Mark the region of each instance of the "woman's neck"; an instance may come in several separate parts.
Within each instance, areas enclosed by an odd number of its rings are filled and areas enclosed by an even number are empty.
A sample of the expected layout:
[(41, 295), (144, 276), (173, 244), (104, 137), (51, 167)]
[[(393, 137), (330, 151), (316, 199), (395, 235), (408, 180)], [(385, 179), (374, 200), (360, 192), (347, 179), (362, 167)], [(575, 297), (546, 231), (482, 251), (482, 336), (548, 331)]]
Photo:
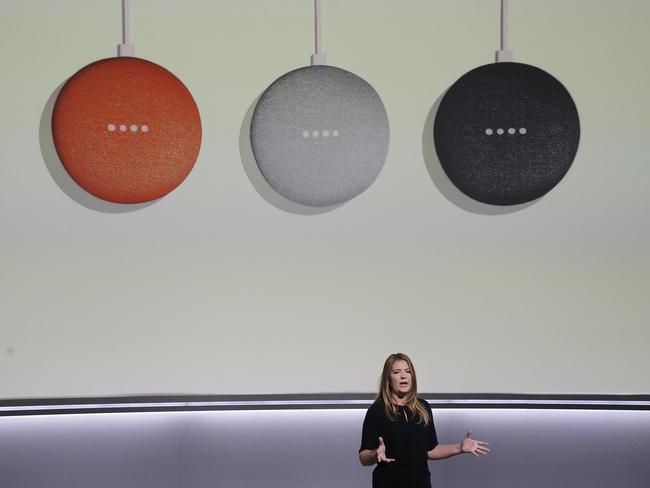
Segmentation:
[(406, 395), (400, 397), (396, 394), (391, 392), (391, 400), (397, 405), (402, 406), (406, 405)]

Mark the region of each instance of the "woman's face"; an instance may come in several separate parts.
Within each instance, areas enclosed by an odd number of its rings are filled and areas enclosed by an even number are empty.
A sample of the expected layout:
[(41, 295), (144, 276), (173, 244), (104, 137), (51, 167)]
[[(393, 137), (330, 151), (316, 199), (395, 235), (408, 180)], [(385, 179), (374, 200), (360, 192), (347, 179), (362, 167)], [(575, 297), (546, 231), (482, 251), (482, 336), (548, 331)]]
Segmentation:
[(412, 386), (412, 380), (411, 371), (406, 360), (397, 360), (392, 363), (389, 378), (391, 392), (398, 397), (401, 398), (408, 394), (411, 390)]

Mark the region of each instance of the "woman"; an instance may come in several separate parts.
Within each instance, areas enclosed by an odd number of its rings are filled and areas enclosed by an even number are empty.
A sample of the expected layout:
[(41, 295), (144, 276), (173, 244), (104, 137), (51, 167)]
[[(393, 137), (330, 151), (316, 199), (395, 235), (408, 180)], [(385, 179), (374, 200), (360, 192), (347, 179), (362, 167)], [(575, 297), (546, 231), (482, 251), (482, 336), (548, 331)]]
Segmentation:
[(377, 464), (373, 472), (373, 488), (430, 488), (431, 484), (427, 461), (447, 458), (461, 453), (471, 453), (477, 457), (488, 453), (487, 442), (473, 440), (469, 431), (461, 443), (454, 444), (438, 444), (430, 406), (427, 402), (417, 397), (417, 382), (414, 368), (409, 356), (398, 353), (389, 355), (385, 362), (381, 378), (380, 391), (375, 402), (368, 410), (363, 424), (362, 439), (359, 455), (360, 462), (365, 466)]

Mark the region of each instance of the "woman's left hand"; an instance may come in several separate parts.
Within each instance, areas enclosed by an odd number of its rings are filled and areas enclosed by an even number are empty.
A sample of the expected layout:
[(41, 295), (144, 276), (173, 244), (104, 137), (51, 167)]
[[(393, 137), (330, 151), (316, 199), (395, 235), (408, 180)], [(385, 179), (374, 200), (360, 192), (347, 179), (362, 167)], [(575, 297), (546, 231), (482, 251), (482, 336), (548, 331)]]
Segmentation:
[(491, 450), (487, 447), (490, 443), (483, 441), (475, 440), (471, 438), (473, 432), (468, 431), (465, 437), (461, 443), (461, 453), (469, 453), (473, 454), (477, 458), (481, 455), (487, 455)]

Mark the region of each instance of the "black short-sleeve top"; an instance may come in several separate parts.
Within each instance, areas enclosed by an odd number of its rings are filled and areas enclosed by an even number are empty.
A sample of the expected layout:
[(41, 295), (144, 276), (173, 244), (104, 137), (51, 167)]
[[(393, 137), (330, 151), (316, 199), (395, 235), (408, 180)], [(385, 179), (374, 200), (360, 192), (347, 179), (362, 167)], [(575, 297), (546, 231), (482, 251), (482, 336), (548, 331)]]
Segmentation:
[(431, 408), (427, 402), (418, 398), (418, 401), (429, 411), (431, 422), (427, 426), (411, 413), (407, 407), (400, 406), (396, 420), (392, 420), (386, 416), (383, 400), (380, 398), (373, 403), (366, 413), (363, 425), (361, 446), (359, 451), (376, 449), (379, 444), (378, 438), (382, 436), (386, 449), (386, 456), (396, 461), (378, 463), (373, 472), (373, 488), (427, 488), (431, 487), (427, 453), (438, 444)]

